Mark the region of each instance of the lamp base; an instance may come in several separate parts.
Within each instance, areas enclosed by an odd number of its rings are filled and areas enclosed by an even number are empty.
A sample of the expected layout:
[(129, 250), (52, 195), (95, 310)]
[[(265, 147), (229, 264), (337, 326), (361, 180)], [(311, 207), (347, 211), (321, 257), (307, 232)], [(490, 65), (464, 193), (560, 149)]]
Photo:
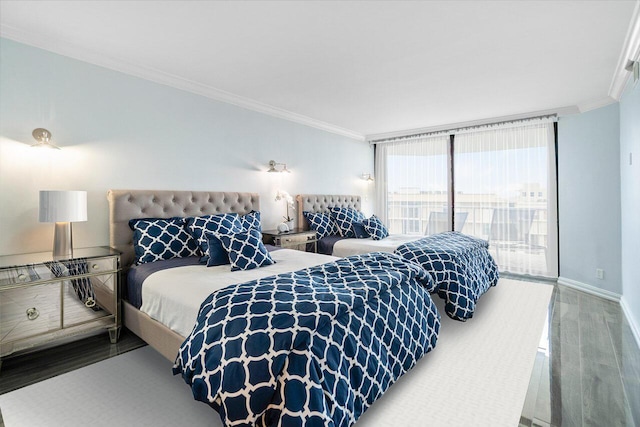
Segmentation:
[(72, 234), (72, 227), (70, 222), (56, 222), (54, 230), (53, 253), (53, 257), (60, 257), (69, 256), (73, 254)]

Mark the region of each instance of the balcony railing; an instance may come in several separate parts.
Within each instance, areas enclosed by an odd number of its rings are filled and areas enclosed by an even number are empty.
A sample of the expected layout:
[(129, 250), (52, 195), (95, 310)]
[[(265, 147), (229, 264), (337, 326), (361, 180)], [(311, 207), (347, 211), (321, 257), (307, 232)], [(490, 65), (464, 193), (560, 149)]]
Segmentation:
[[(548, 275), (548, 231), (546, 202), (543, 207), (537, 206), (515, 206), (507, 207), (488, 204), (456, 205), (456, 230), (466, 234), (481, 238), (489, 241), (489, 250), (502, 271), (540, 275)], [(446, 205), (430, 205), (421, 208), (419, 217), (402, 215), (403, 209), (416, 213), (416, 205), (406, 209), (406, 203), (390, 204), (388, 224), (391, 233), (419, 235), (428, 235), (447, 230), (447, 219)]]

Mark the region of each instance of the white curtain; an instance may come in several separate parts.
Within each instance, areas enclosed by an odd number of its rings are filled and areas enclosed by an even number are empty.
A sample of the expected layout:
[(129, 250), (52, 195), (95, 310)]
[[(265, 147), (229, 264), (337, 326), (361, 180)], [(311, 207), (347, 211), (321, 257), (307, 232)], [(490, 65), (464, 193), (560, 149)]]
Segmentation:
[(448, 189), (449, 169), (448, 165), (449, 135), (404, 140), (390, 143), (376, 145), (376, 211), (391, 233), (418, 235), (431, 234), (436, 226), (441, 226), (443, 217), (446, 225), (448, 202)]
[[(500, 271), (555, 278), (558, 274), (558, 257), (555, 136), (552, 118), (546, 117), (513, 123), (490, 125), (418, 137), (401, 138), (376, 144), (376, 212), (393, 234), (428, 235), (447, 230), (454, 230), (489, 240), (491, 252), (499, 265)], [(450, 134), (454, 135), (452, 156)]]
[(454, 211), (457, 215), (467, 217), (462, 232), (489, 240), (490, 249), (501, 271), (538, 276), (557, 277), (557, 222), (554, 123), (549, 122), (529, 125), (488, 127), (475, 131), (462, 132), (454, 136)]
[(375, 213), (382, 222), (384, 224), (388, 224), (388, 217), (387, 212), (388, 208), (387, 187), (387, 158), (388, 154), (387, 149), (388, 145), (379, 145), (381, 144), (375, 146), (374, 172), (375, 178)]

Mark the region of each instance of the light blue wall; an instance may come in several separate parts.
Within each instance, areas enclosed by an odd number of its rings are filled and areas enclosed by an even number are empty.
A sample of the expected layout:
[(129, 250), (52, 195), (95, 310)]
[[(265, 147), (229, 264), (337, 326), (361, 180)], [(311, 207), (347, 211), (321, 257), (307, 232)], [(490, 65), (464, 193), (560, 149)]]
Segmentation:
[[(558, 172), (560, 276), (618, 294), (622, 294), (621, 277), (621, 217), (620, 180), (619, 105), (616, 103), (590, 112), (561, 118), (558, 125)], [(596, 279), (596, 271), (599, 267), (605, 271), (604, 279)]]
[[(276, 227), (285, 211), (284, 205), (273, 200), (276, 189), (282, 188), (292, 194), (309, 193), (359, 194), (365, 197), (364, 210), (371, 212), (373, 189), (358, 176), (373, 172), (373, 151), (367, 143), (273, 117), (137, 78), (4, 39), (0, 39), (0, 254), (51, 250), (53, 225), (37, 223), (38, 191), (46, 189), (67, 189), (88, 190), (89, 222), (74, 224), (74, 242), (77, 247), (108, 244), (108, 222), (107, 189), (115, 188), (240, 191), (260, 192), (264, 224), (268, 228)], [(31, 149), (31, 131), (38, 127), (45, 127), (53, 133), (53, 142), (63, 147), (61, 151)], [(269, 159), (287, 163), (293, 174), (266, 174)]]
[[(631, 321), (635, 323), (636, 334), (640, 334), (640, 82), (633, 87), (630, 83), (620, 102), (620, 152), (622, 231), (622, 272), (623, 302), (631, 315)], [(633, 163), (629, 165), (629, 153), (633, 153)]]

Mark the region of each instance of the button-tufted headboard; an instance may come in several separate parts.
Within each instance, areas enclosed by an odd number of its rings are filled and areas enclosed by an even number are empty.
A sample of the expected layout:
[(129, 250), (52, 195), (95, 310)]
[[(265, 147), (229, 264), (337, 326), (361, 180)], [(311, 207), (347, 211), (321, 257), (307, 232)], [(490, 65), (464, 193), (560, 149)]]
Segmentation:
[(124, 271), (128, 270), (134, 260), (134, 252), (132, 239), (133, 233), (128, 224), (130, 219), (141, 218), (163, 218), (196, 216), (221, 213), (230, 213), (234, 212), (242, 215), (254, 210), (259, 211), (259, 195), (255, 193), (180, 191), (128, 190), (109, 190), (108, 195), (110, 220), (109, 224), (110, 246), (122, 252), (121, 264)]
[(354, 195), (318, 195), (310, 194), (306, 195), (296, 195), (297, 209), (297, 225), (305, 230), (310, 229), (307, 222), (303, 215), (303, 211), (312, 212), (329, 212), (329, 207), (350, 207), (360, 211), (361, 207), (361, 197)]

